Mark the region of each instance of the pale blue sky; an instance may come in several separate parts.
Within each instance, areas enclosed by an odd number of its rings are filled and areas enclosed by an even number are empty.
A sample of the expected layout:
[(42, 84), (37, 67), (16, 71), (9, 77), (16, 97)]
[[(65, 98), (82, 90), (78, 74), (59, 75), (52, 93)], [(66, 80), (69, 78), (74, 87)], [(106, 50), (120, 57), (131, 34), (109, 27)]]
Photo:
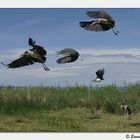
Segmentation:
[[(36, 64), (33, 66), (26, 67), (13, 70), (9, 70), (2, 66), (0, 66), (0, 85), (18, 85), (22, 86), (27, 85), (38, 85), (42, 84), (47, 86), (56, 85), (65, 85), (66, 81), (70, 84), (76, 83), (82, 84), (89, 85), (91, 80), (95, 77), (95, 71), (103, 67), (106, 69), (105, 80), (100, 84), (110, 84), (116, 82), (117, 84), (121, 84), (125, 81), (130, 82), (135, 82), (140, 79), (140, 75), (139, 66), (140, 62), (139, 58), (140, 52), (140, 36), (140, 31), (139, 27), (140, 19), (140, 9), (130, 9), (126, 8), (120, 9), (102, 9), (111, 15), (116, 22), (116, 29), (120, 31), (120, 34), (117, 36), (110, 30), (106, 32), (94, 32), (86, 31), (79, 27), (79, 22), (81, 21), (92, 20), (85, 14), (89, 10), (101, 10), (93, 8), (91, 9), (86, 8), (74, 9), (73, 8), (67, 9), (58, 8), (58, 9), (51, 8), (43, 9), (35, 9), (0, 9), (0, 16), (1, 20), (0, 25), (0, 60), (8, 63), (17, 58), (24, 50), (28, 49), (28, 37), (32, 37), (39, 44), (43, 46), (48, 50), (48, 54), (46, 63), (51, 70), (50, 72), (44, 72), (40, 64)], [(55, 55), (55, 51), (62, 49), (68, 47), (77, 49), (80, 53), (84, 60), (85, 61), (80, 61), (80, 59), (74, 63), (62, 65), (57, 65), (54, 61), (59, 57)]]

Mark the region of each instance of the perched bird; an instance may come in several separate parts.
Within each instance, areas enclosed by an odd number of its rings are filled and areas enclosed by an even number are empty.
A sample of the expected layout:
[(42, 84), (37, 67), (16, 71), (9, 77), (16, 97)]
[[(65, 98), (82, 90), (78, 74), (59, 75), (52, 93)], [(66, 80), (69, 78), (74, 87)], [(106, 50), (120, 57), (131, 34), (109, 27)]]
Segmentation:
[(37, 45), (35, 45), (35, 41), (32, 40), (32, 38), (29, 38), (28, 42), (29, 46), (33, 47), (27, 51), (26, 51), (20, 56), (21, 57), (17, 59), (10, 63), (5, 65), (3, 62), (0, 63), (8, 67), (9, 68), (14, 69), (12, 68), (17, 68), (25, 66), (34, 64), (35, 63), (42, 63), (43, 68), (47, 71), (49, 70), (45, 64), (46, 59), (46, 55), (47, 53), (45, 49), (41, 46)]
[(94, 18), (94, 20), (90, 21), (82, 21), (80, 22), (80, 26), (86, 30), (93, 31), (109, 31), (107, 30), (112, 29), (113, 33), (116, 35), (118, 35), (119, 31), (115, 31), (115, 22), (111, 16), (104, 11), (102, 10), (100, 11), (88, 11), (87, 14), (90, 18)]
[(79, 55), (79, 53), (74, 49), (68, 48), (66, 48), (60, 51), (57, 51), (57, 55), (64, 55), (64, 57), (60, 58), (57, 60), (55, 61), (59, 64), (70, 63), (76, 61), (78, 59)]
[(124, 112), (125, 115), (131, 115), (131, 111), (127, 104), (126, 98), (125, 100), (121, 101), (119, 104), (121, 108)]
[(95, 80), (92, 80), (92, 82), (101, 82), (99, 81), (104, 80), (103, 76), (105, 72), (105, 70), (103, 69), (99, 69), (101, 70), (96, 71), (96, 76), (97, 76)]

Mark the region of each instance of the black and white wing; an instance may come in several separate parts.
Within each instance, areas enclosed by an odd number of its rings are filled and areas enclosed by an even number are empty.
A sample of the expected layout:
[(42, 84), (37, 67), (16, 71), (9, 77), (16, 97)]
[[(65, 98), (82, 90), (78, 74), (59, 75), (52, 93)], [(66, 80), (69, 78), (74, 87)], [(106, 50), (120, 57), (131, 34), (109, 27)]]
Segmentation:
[(34, 63), (38, 62), (38, 60), (34, 58), (30, 57), (26, 57), (25, 55), (23, 56), (18, 59), (17, 59), (10, 63), (5, 66), (8, 66), (8, 68), (17, 68), (25, 66), (34, 64)]

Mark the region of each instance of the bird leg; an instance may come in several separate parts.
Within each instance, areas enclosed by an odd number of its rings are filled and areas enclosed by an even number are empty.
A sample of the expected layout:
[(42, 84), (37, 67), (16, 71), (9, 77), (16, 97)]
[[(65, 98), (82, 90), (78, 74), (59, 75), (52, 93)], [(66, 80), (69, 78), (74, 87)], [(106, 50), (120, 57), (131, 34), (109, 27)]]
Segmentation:
[(111, 28), (114, 34), (117, 35), (119, 34), (119, 31), (116, 30), (116, 31), (112, 28)]
[(115, 32), (115, 26), (114, 29), (109, 25), (108, 25), (116, 36), (117, 35), (119, 34), (119, 31), (116, 30)]
[(48, 67), (44, 64), (46, 63), (42, 63), (42, 65), (45, 71), (46, 70), (47, 71), (51, 69), (47, 68)]

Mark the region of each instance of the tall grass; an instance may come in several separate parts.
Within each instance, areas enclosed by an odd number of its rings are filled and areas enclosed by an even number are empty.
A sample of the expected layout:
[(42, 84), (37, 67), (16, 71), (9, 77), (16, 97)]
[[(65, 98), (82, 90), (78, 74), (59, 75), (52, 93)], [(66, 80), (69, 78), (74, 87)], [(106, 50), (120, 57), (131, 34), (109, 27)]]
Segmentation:
[(84, 107), (91, 109), (101, 109), (105, 112), (120, 114), (122, 113), (119, 105), (117, 104), (122, 100), (126, 98), (131, 109), (134, 113), (139, 111), (140, 109), (140, 97), (139, 99), (140, 91), (140, 83), (135, 83), (137, 84), (128, 84), (126, 88), (124, 90), (120, 90), (114, 85), (112, 85), (104, 87), (100, 87), (92, 88), (93, 87), (80, 86), (76, 85), (75, 87), (70, 87), (68, 86), (63, 88), (59, 87), (26, 87), (22, 88), (7, 86), (9, 87), (0, 87), (0, 113), (2, 114), (6, 114), (10, 115), (15, 114), (22, 114), (22, 115), (32, 111), (32, 112), (42, 110), (47, 110), (45, 111), (54, 110), (60, 110), (67, 107), (71, 108), (75, 108)]

